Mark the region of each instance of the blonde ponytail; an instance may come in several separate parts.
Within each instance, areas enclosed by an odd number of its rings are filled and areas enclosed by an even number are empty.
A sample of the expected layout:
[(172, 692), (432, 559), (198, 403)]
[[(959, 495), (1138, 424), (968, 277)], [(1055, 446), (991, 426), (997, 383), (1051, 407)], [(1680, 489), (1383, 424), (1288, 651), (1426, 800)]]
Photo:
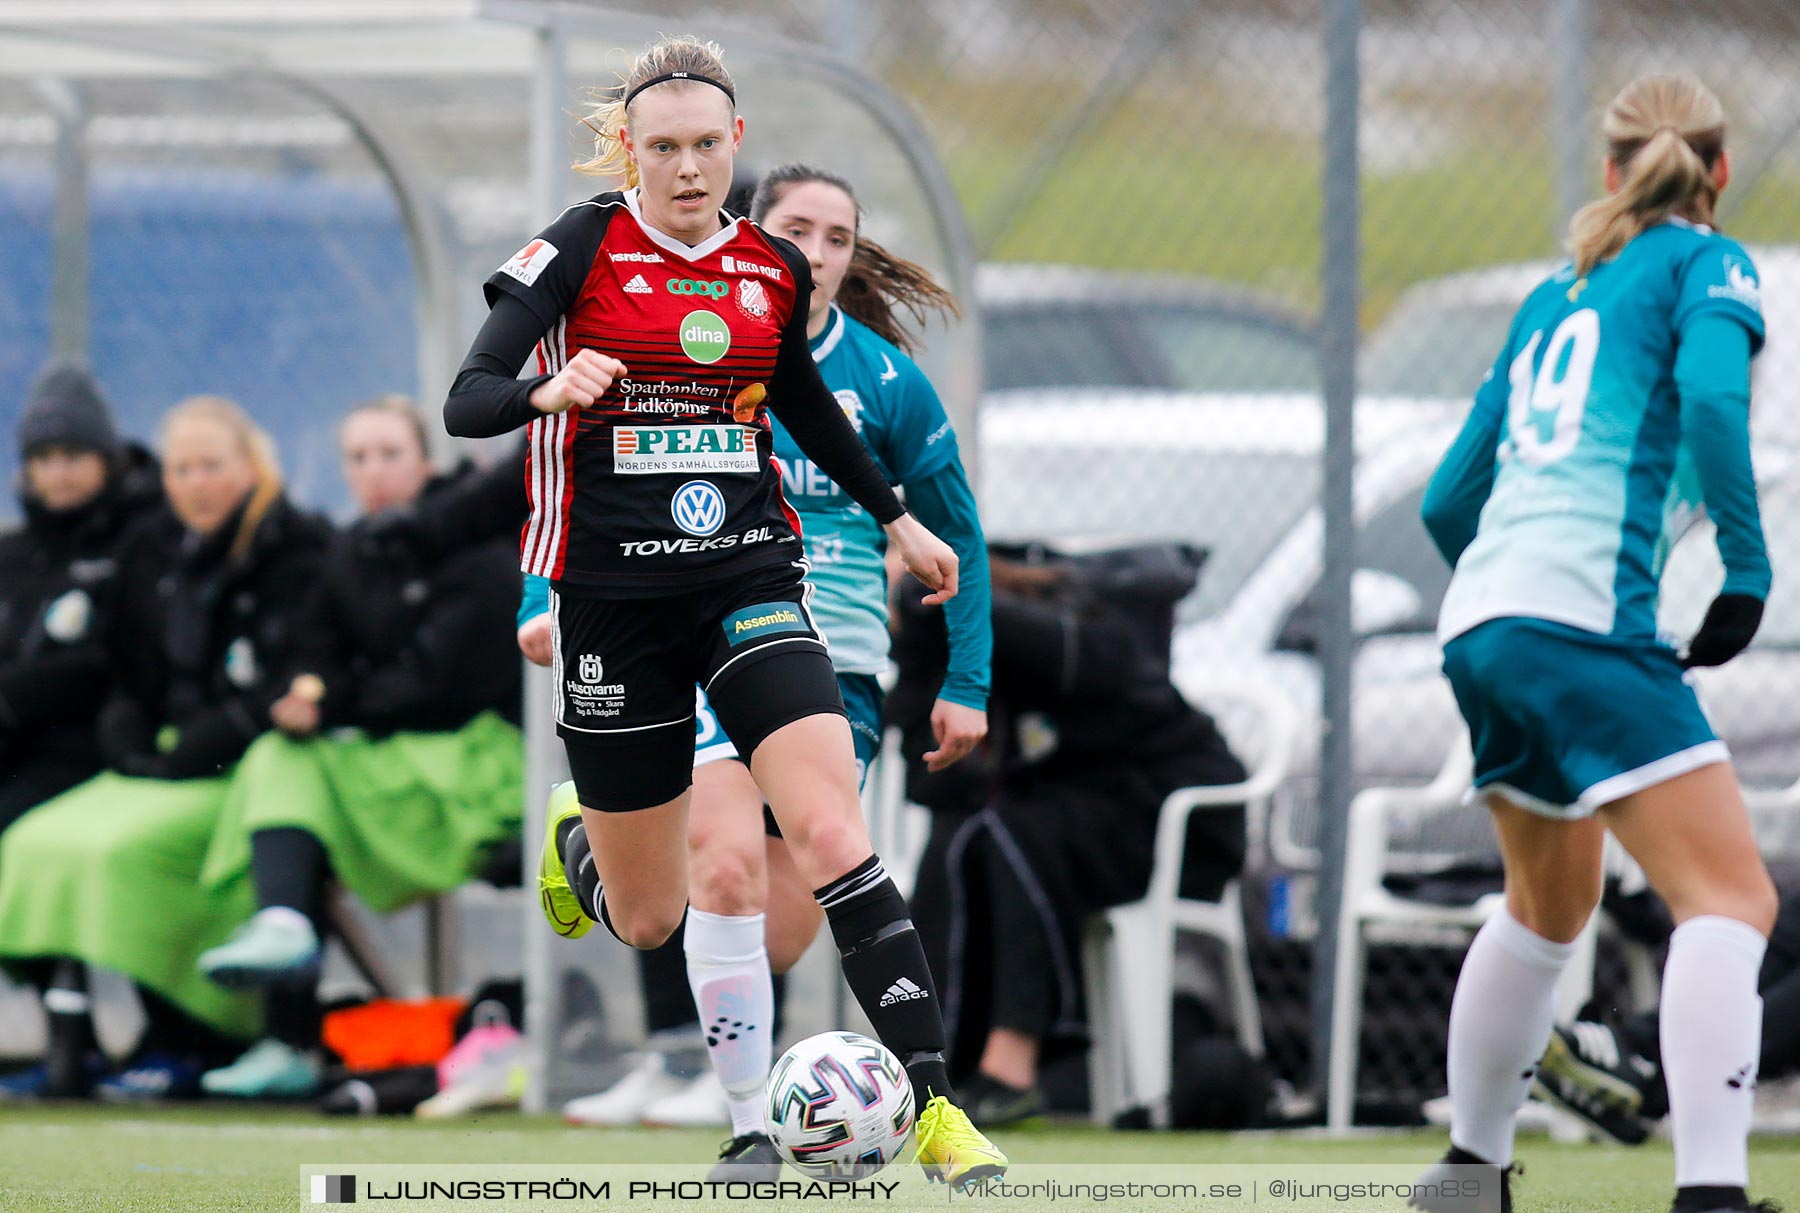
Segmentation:
[(1598, 263), (1612, 257), (1641, 232), (1673, 215), (1711, 225), (1718, 194), (1712, 172), (1724, 146), (1725, 124), (1723, 109), (1715, 95), (1694, 77), (1685, 75), (1650, 75), (1631, 82), (1612, 100), (1603, 123), (1610, 157), (1622, 179), (1619, 190), (1582, 208), (1571, 220), (1568, 247), (1578, 274), (1585, 274)]
[(703, 42), (688, 34), (655, 42), (636, 57), (615, 88), (589, 90), (595, 102), (583, 122), (594, 135), (594, 156), (573, 165), (574, 171), (591, 176), (608, 177), (623, 176), (627, 189), (640, 184), (637, 169), (628, 156), (619, 132), (628, 124), (628, 103), (643, 85), (660, 77), (686, 76), (691, 79), (670, 79), (665, 83), (682, 88), (718, 88), (731, 100), (735, 116), (735, 85), (722, 63), (723, 49), (711, 41)]

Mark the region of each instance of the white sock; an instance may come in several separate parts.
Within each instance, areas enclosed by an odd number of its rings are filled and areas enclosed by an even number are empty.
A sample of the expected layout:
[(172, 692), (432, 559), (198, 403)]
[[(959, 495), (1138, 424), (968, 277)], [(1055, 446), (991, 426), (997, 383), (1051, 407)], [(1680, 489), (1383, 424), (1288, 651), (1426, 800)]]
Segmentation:
[(1664, 972), (1660, 1013), (1662, 1063), (1668, 1087), (1678, 1187), (1698, 1185), (1746, 1187), (1748, 1176), (1747, 1146), (1760, 1048), (1762, 1003), (1756, 987), (1767, 940), (1758, 930), (1739, 920), (1710, 915), (1692, 918), (1678, 926), (1672, 935)]
[(1448, 1076), (1452, 1107), (1451, 1144), (1503, 1168), (1512, 1161), (1516, 1111), (1524, 1104), (1554, 1021), (1554, 996), (1558, 977), (1573, 951), (1573, 944), (1554, 943), (1525, 928), (1502, 907), (1478, 932), (1468, 952), (1455, 989), (1449, 1025)]
[(762, 1098), (772, 1060), (773, 986), (765, 939), (765, 915), (724, 916), (688, 908), (684, 945), (689, 979), (711, 1063), (726, 1092), (734, 1135), (766, 1132)]

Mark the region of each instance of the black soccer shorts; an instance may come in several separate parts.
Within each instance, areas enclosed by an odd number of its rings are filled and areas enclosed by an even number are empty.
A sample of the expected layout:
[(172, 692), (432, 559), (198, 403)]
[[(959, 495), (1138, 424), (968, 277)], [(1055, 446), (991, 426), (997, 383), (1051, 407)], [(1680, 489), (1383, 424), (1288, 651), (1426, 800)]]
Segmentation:
[(690, 786), (694, 754), (695, 683), (703, 686), (720, 723), (746, 763), (763, 739), (790, 722), (824, 712), (844, 714), (834, 670), (808, 606), (813, 587), (803, 580), (804, 565), (795, 562), (722, 583), (653, 598), (603, 599), (571, 597), (553, 590), (550, 597), (554, 652), (555, 716), (582, 805), (606, 811), (633, 811), (668, 803)]

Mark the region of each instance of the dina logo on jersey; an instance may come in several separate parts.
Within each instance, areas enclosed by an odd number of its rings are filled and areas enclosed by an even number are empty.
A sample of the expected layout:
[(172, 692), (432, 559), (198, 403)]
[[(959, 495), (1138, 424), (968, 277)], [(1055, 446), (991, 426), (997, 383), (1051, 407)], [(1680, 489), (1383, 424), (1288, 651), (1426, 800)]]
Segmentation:
[(1753, 266), (1746, 257), (1733, 253), (1726, 253), (1723, 257), (1725, 280), (1724, 285), (1713, 285), (1708, 288), (1708, 297), (1728, 299), (1760, 312), (1761, 308), (1760, 286)]
[(687, 482), (677, 490), (672, 500), (671, 509), (673, 521), (682, 531), (695, 536), (709, 536), (718, 531), (725, 521), (726, 512), (724, 498), (718, 489), (708, 481)]
[(696, 363), (709, 364), (719, 361), (729, 350), (731, 342), (730, 329), (722, 318), (710, 311), (698, 310), (686, 314), (681, 323), (679, 333), (683, 352)]

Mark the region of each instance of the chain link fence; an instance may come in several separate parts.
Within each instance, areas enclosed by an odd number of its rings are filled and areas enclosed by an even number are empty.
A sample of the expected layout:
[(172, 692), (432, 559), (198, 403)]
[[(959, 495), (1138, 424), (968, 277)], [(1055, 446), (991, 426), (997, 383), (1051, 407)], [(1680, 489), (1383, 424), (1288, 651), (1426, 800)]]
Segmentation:
[[(1325, 61), (1317, 2), (1290, 0), (768, 0), (748, 23), (741, 5), (645, 0), (617, 36), (567, 39), (566, 158), (581, 155), (578, 86), (604, 84), (647, 28), (717, 36), (745, 84), (746, 168), (801, 157), (844, 172), (863, 189), (875, 235), (955, 281), (964, 237), (980, 267), (966, 283), (985, 352), (979, 380), (932, 356), (979, 469), (984, 520), (993, 539), (1076, 544), (1175, 538), (1210, 549), (1198, 589), (1181, 607), (1173, 649), (1176, 681), (1199, 698), (1210, 680), (1249, 677), (1280, 686), (1312, 726), (1275, 812), (1257, 829), (1245, 899), (1271, 1064), (1298, 1088), (1314, 1081), (1309, 978), (1316, 923), (1321, 486), (1325, 433), (1318, 366)], [(529, 36), (445, 2), (444, 29), (357, 34), (319, 24), (287, 60), (295, 77), (86, 40), (85, 31), (0, 30), (0, 320), (0, 418), (10, 434), (27, 382), (54, 346), (85, 349), (135, 435), (179, 397), (206, 390), (237, 397), (276, 434), (299, 498), (327, 509), (343, 505), (329, 425), (350, 402), (385, 391), (440, 391), (479, 315), (478, 282), (544, 220), (530, 187)], [(1362, 34), (1360, 391), (1357, 406), (1355, 785), (1427, 783), (1461, 730), (1429, 634), (1447, 577), (1417, 520), (1420, 493), (1525, 292), (1547, 270), (1572, 207), (1599, 190), (1598, 113), (1620, 84), (1648, 69), (1692, 69), (1719, 93), (1730, 117), (1734, 178), (1719, 219), (1758, 255), (1772, 337), (1757, 370), (1756, 457), (1778, 586), (1757, 646), (1700, 685), (1749, 782), (1774, 787), (1799, 777), (1800, 599), (1780, 570), (1800, 565), (1800, 441), (1787, 397), (1800, 387), (1800, 7), (1752, 0), (1686, 6), (1670, 0), (1367, 0)], [(1362, 1046), (1364, 1114), (1402, 1120), (1442, 1089), (1443, 1030), (1462, 939), (1379, 945), (1371, 953)], [(914, 167), (874, 116), (792, 65), (820, 50), (861, 68), (907, 102), (953, 184), (967, 233), (942, 229)], [(1414, 874), (1461, 863), (1460, 895), (1494, 886), (1486, 824), (1466, 814), (1398, 841)], [(1690, 631), (1719, 577), (1702, 531), (1671, 562), (1669, 627)], [(59, 320), (59, 257), (87, 273), (86, 321)], [(1625, 1002), (1616, 944), (1602, 947), (1600, 1001)], [(56, 201), (78, 170), (88, 216), (71, 228)], [(752, 29), (762, 42), (734, 51), (733, 34)], [(170, 47), (183, 35), (138, 27)]]
[[(1093, 542), (1181, 537), (1213, 552), (1175, 636), (1176, 679), (1199, 696), (1215, 677), (1260, 677), (1282, 685), (1316, 721), (1321, 414), (1312, 348), (1319, 328), (1324, 52), (1317, 4), (1089, 0), (957, 3), (865, 7), (852, 28), (831, 24), (841, 5), (794, 5), (791, 22), (855, 51), (918, 107), (957, 185), (981, 261), (989, 372), (981, 417), (983, 519), (996, 537)], [(1357, 475), (1355, 786), (1427, 783), (1461, 730), (1429, 633), (1448, 577), (1417, 519), (1422, 489), (1526, 292), (1551, 269), (1571, 211), (1600, 191), (1598, 115), (1617, 88), (1647, 70), (1693, 70), (1718, 91), (1729, 115), (1735, 184), (1724, 195), (1720, 224), (1756, 250), (1772, 338), (1757, 368), (1756, 457), (1776, 569), (1800, 557), (1790, 395), (1800, 364), (1800, 278), (1793, 271), (1800, 217), (1789, 204), (1800, 173), (1800, 9), (1746, 0), (1697, 8), (1657, 2), (1374, 0), (1364, 10), (1360, 123), (1362, 226)], [(1272, 818), (1246, 894), (1270, 1060), (1300, 1087), (1312, 1081), (1309, 989), (1319, 828), (1314, 743)], [(1373, 946), (1365, 997), (1359, 1101), (1364, 1118), (1407, 1120), (1443, 1088), (1444, 1029), (1464, 936)], [(1702, 691), (1749, 784), (1780, 787), (1800, 776), (1800, 743), (1786, 705), (1800, 631), (1800, 599), (1778, 584), (1764, 635), (1741, 663), (1701, 675)], [(1394, 865), (1413, 877), (1450, 869), (1431, 895), (1463, 899), (1498, 886), (1491, 840), (1480, 814), (1460, 814), (1395, 839)], [(1720, 578), (1704, 526), (1678, 550), (1667, 581), (1666, 626), (1690, 634)], [(1624, 937), (1609, 931), (1602, 940), (1595, 999), (1604, 1008), (1628, 1006)], [(1765, 832), (1778, 849), (1792, 831), (1771, 820)]]

